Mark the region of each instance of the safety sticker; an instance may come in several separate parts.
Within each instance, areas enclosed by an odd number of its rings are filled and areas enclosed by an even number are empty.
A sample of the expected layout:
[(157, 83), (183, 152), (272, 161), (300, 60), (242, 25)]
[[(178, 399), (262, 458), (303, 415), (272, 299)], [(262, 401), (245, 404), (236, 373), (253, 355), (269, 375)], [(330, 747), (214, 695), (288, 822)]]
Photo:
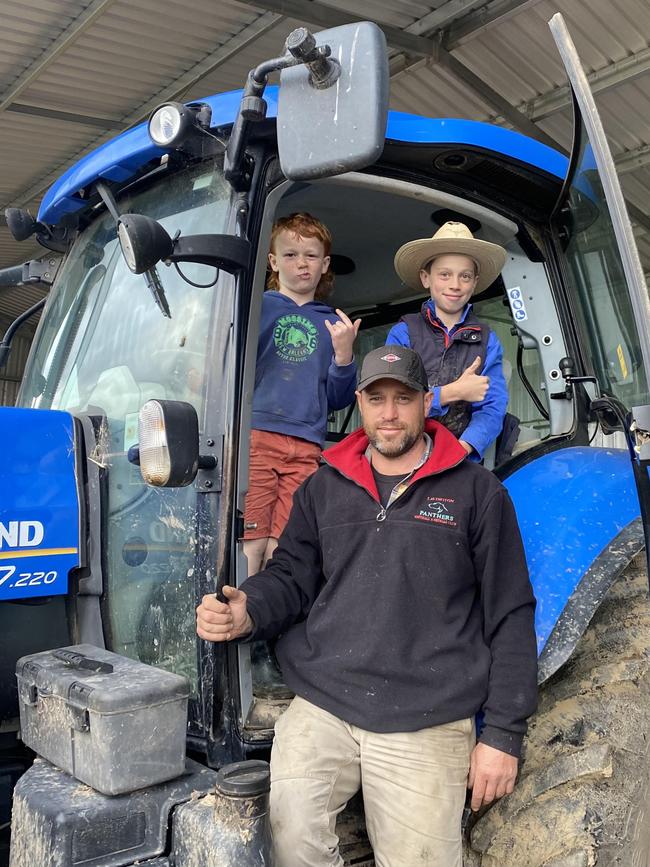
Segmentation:
[(620, 366), (623, 379), (625, 381), (628, 377), (628, 369), (625, 358), (625, 355), (621, 344), (618, 344), (617, 349), (617, 354)]
[(508, 298), (514, 320), (517, 322), (522, 322), (528, 318), (522, 292), (519, 286), (508, 289)]

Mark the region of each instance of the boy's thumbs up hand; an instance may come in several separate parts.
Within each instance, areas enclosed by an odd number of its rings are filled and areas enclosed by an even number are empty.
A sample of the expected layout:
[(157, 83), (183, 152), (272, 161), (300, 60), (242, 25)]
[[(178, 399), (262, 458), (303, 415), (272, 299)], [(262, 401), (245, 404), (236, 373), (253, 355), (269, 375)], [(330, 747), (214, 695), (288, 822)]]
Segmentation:
[(476, 372), (481, 364), (481, 359), (478, 355), (473, 362), (469, 365), (457, 380), (453, 383), (455, 400), (462, 400), (470, 402), (480, 402), (485, 398), (490, 384), (489, 377), (477, 374)]
[(203, 639), (216, 642), (228, 641), (245, 635), (252, 631), (253, 623), (247, 612), (246, 604), (247, 598), (246, 593), (234, 587), (225, 585), (222, 591), (225, 602), (220, 601), (214, 594), (205, 595), (196, 610), (197, 618), (197, 634)]

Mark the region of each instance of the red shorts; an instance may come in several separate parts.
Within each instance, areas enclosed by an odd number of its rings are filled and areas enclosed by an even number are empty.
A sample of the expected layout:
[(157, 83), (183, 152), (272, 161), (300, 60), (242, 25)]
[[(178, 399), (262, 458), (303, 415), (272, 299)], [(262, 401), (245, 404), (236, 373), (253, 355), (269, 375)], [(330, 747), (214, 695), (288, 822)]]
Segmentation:
[(287, 523), (293, 500), (293, 495), (300, 484), (318, 468), (321, 450), (318, 445), (299, 438), (283, 434), (253, 429), (251, 433), (249, 467), (249, 488), (245, 499), (244, 518), (244, 539), (278, 538)]

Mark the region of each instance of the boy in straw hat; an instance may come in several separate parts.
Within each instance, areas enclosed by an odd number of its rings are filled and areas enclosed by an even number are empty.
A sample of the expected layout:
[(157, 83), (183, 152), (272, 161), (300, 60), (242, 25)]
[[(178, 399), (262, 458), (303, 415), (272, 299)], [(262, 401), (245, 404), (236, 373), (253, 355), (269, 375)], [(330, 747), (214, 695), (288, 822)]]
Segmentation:
[(478, 461), (502, 430), (508, 399), (508, 392), (502, 366), (503, 349), (495, 333), (475, 316), (469, 301), (474, 294), (488, 288), (501, 272), (506, 260), (506, 251), (501, 246), (474, 238), (468, 227), (461, 222), (446, 222), (432, 237), (408, 242), (397, 251), (394, 262), (396, 271), (404, 283), (418, 290), (423, 287), (430, 291), (431, 298), (424, 303), (419, 313), (405, 315), (389, 332), (386, 343), (414, 348), (423, 358), (433, 396), (430, 416), (434, 416), (456, 435), (470, 456)]

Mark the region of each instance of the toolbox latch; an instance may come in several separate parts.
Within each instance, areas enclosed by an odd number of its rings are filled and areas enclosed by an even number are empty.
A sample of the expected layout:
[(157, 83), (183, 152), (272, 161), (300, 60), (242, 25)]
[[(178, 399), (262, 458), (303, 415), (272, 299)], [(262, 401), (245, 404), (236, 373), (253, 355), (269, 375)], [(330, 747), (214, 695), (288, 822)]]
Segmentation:
[(34, 706), (38, 703), (38, 689), (35, 683), (28, 683), (22, 680), (19, 683), (19, 692), (21, 700), (25, 705)]
[(81, 681), (75, 681), (70, 684), (68, 691), (68, 706), (70, 714), (71, 725), (76, 731), (85, 732), (89, 731), (90, 727), (90, 719), (88, 709), (88, 698), (94, 689)]
[(39, 691), (36, 683), (41, 666), (31, 661), (27, 661), (22, 667), (22, 669), (17, 669), (20, 699), (27, 705), (31, 706), (35, 706), (38, 702)]

